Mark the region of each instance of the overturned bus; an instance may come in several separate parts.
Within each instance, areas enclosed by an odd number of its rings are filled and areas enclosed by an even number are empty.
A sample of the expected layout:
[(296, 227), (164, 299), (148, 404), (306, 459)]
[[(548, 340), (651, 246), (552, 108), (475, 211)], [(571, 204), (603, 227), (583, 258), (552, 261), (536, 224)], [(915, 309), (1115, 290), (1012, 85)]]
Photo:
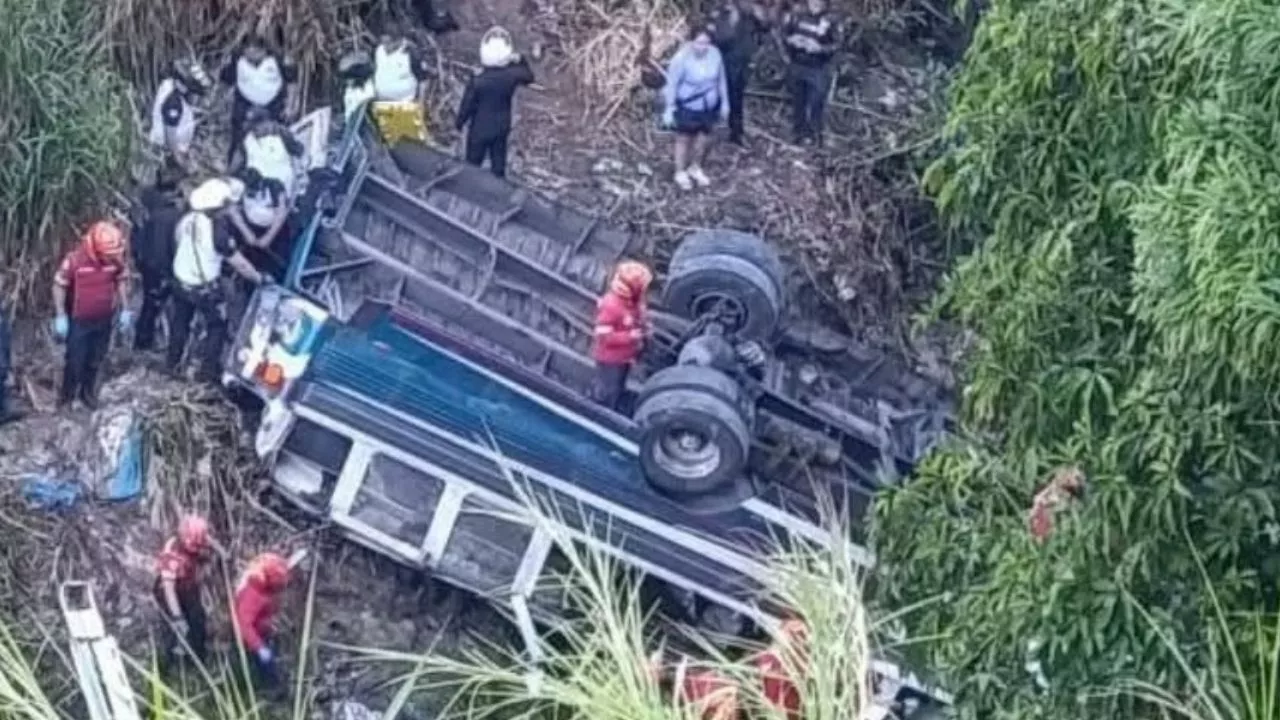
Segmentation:
[[(653, 310), (655, 336), (630, 381), (623, 415), (589, 400), (594, 367), (589, 355), (595, 303), (616, 261), (641, 255), (638, 238), (417, 143), (385, 147), (358, 117), (328, 149), (327, 167), (335, 186), (321, 198), (295, 248), (286, 283), (258, 290), (228, 352), (225, 381), (247, 387), (266, 402), (255, 450), (271, 465), (274, 489), (294, 504), (335, 524), (348, 538), (511, 608), (527, 640), (537, 618), (553, 618), (561, 599), (546, 596), (540, 579), (555, 571), (554, 537), (523, 510), (532, 497), (573, 541), (598, 549), (690, 599), (696, 621), (727, 612), (767, 626), (779, 613), (763, 598), (764, 556), (777, 541), (844, 542), (856, 562), (870, 568), (875, 560), (858, 537), (832, 538), (823, 520), (832, 512), (858, 521), (876, 487), (903, 479), (946, 428), (949, 409), (943, 393), (917, 376), (789, 320), (783, 270), (774, 251), (757, 236), (722, 229), (693, 232), (678, 245)], [(947, 698), (886, 657), (875, 668), (885, 711), (902, 718), (932, 717)]]

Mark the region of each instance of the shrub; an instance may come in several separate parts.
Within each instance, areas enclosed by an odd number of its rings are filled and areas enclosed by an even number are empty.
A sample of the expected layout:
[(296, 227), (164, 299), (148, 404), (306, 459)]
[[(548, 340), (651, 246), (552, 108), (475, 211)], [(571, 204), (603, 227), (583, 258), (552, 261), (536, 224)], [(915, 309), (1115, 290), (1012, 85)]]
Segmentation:
[[(1026, 0), (993, 4), (984, 18), (952, 92), (949, 121), (950, 149), (928, 174), (928, 186), (953, 227), (975, 241), (973, 252), (956, 267), (937, 306), (979, 338), (968, 366), (962, 438), (923, 467), (918, 478), (878, 506), (886, 598), (904, 604), (946, 589), (953, 599), (910, 617), (915, 636), (942, 636), (927, 655), (960, 694), (962, 718), (1129, 717), (1128, 699), (1114, 695), (1086, 711), (1079, 705), (1095, 689), (1127, 676), (1179, 691), (1187, 680), (1157, 634), (1124, 597), (1127, 592), (1157, 620), (1194, 667), (1212, 667), (1217, 660), (1200, 638), (1213, 613), (1182, 531), (1188, 528), (1205, 560), (1206, 571), (1227, 612), (1265, 606), (1280, 577), (1274, 560), (1280, 430), (1275, 421), (1280, 349), (1280, 195), (1275, 194), (1280, 17), (1261, 0)], [(1047, 543), (1035, 545), (1026, 529), (1027, 509), (1052, 467), (1077, 464), (1088, 478), (1089, 495), (1064, 515)]]

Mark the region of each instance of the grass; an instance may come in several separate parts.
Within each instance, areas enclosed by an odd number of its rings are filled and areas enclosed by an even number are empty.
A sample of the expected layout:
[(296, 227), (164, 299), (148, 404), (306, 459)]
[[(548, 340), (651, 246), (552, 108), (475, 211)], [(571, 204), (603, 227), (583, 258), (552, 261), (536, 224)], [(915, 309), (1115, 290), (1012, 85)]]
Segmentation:
[(52, 258), (74, 238), (74, 227), (89, 214), (101, 209), (119, 178), (129, 153), (133, 127), (127, 103), (125, 83), (106, 63), (105, 42), (98, 32), (95, 5), (89, 0), (0, 0), (0, 121), (0, 302), (26, 306), (37, 289), (42, 300), (52, 269)]
[(1184, 530), (1187, 543), (1200, 569), (1211, 608), (1212, 625), (1203, 628), (1202, 642), (1210, 648), (1211, 656), (1219, 659), (1218, 667), (1197, 668), (1172, 635), (1149, 609), (1126, 593), (1126, 600), (1152, 629), (1185, 676), (1178, 686), (1189, 688), (1189, 692), (1175, 693), (1154, 683), (1136, 679), (1123, 682), (1117, 691), (1145, 702), (1154, 715), (1164, 720), (1280, 720), (1280, 610), (1229, 613), (1224, 607), (1204, 565), (1201, 554)]

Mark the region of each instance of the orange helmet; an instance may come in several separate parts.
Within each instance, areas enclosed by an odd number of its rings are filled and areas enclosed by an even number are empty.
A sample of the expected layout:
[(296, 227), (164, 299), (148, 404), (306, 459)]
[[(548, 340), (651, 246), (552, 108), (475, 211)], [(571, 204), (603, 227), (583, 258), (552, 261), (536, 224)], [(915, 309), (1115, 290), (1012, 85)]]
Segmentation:
[(201, 516), (192, 514), (182, 517), (178, 527), (178, 538), (183, 547), (189, 551), (197, 552), (208, 546), (210, 540), (209, 523)]
[(647, 290), (653, 279), (653, 272), (645, 265), (635, 261), (623, 261), (616, 266), (609, 287), (610, 292), (622, 297), (633, 298), (643, 295)]
[(98, 259), (119, 259), (125, 252), (125, 239), (122, 231), (115, 223), (108, 221), (98, 221), (89, 227), (83, 237), (84, 244), (91, 256)]
[(268, 552), (260, 555), (252, 560), (246, 572), (248, 582), (256, 584), (266, 589), (273, 590), (283, 589), (287, 583), (289, 574), (289, 568), (287, 560), (275, 553)]

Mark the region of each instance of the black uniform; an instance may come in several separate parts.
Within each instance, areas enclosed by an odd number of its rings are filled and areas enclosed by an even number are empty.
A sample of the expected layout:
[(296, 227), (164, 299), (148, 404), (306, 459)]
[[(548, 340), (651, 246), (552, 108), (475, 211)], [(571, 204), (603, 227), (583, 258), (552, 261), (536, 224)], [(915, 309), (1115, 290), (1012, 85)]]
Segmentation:
[(511, 130), (513, 97), (519, 86), (532, 84), (535, 80), (531, 68), (522, 57), (518, 62), (504, 67), (486, 68), (470, 79), (463, 96), (456, 123), (458, 131), (468, 126), (465, 153), (466, 161), (480, 167), (487, 156), (492, 173), (499, 177), (505, 176), (509, 134)]
[(763, 20), (756, 14), (743, 8), (742, 4), (735, 0), (725, 3), (710, 17), (708, 27), (714, 42), (721, 53), (725, 68), (729, 107), (729, 141), (739, 144), (743, 143), (745, 90), (749, 81), (751, 62), (757, 47), (757, 38), (768, 29)]
[(236, 53), (222, 70), (220, 76), (221, 81), (235, 88), (231, 114), (231, 135), (227, 158), (229, 165), (240, 149), (247, 130), (246, 124), (250, 111), (255, 108), (263, 110), (268, 118), (278, 121), (283, 121), (288, 86), (298, 80), (297, 68), (281, 56), (269, 53), (256, 65), (260, 67), (267, 62), (275, 62), (278, 66), (282, 82), (279, 92), (269, 101), (263, 104), (254, 103), (244, 96), (239, 87), (243, 80), (240, 71), (240, 61), (245, 58), (243, 50)]
[[(285, 185), (276, 179), (265, 177), (250, 168), (238, 176), (245, 184), (245, 193), (241, 203), (241, 211), (247, 226), (255, 237), (261, 237), (270, 229), (270, 225), (264, 225), (265, 217), (257, 217), (257, 213), (250, 212), (249, 205), (256, 205), (277, 212), (288, 204)], [(293, 235), (288, 218), (265, 249), (249, 244), (249, 238), (243, 238), (239, 250), (261, 273), (272, 276), (278, 282), (282, 282), (292, 251)]]
[[(821, 143), (823, 118), (832, 80), (831, 67), (837, 44), (836, 18), (830, 12), (814, 13), (805, 12), (790, 15), (784, 25), (783, 35), (790, 62), (788, 82), (791, 88), (793, 111), (793, 131), (797, 141), (811, 140)], [(811, 40), (822, 47), (816, 51), (799, 48), (791, 43), (790, 39), (797, 36)]]
[(170, 296), (174, 247), (174, 231), (183, 213), (176, 189), (162, 184), (144, 191), (141, 199), (143, 218), (141, 223), (135, 225), (131, 242), (135, 263), (141, 277), (143, 299), (135, 330), (135, 350), (149, 350), (154, 347), (156, 324)]
[[(222, 350), (226, 335), (225, 298), (219, 277), (210, 277), (200, 286), (187, 286), (180, 282), (175, 282), (169, 344), (166, 360), (166, 365), (170, 372), (177, 372), (186, 349), (193, 320), (198, 313), (205, 324), (205, 337), (199, 352), (198, 381), (215, 382), (219, 375)], [(212, 217), (214, 249), (226, 260), (238, 252), (230, 222), (224, 214), (218, 213)]]

